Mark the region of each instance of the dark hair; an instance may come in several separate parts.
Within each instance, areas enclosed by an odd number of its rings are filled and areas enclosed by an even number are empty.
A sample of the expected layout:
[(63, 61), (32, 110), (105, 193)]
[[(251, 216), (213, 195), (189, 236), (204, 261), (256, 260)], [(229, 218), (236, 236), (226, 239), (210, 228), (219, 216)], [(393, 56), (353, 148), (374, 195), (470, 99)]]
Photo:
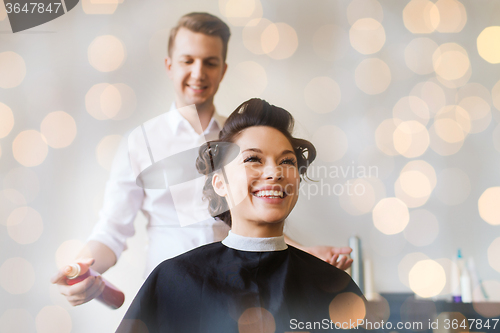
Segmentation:
[(223, 52), (222, 56), (224, 62), (226, 60), (228, 44), (229, 39), (231, 34), (228, 25), (219, 18), (211, 14), (202, 12), (192, 12), (181, 17), (176, 26), (171, 29), (168, 44), (168, 55), (171, 56), (177, 33), (180, 28), (185, 28), (193, 32), (202, 33), (211, 36), (217, 36), (221, 38), (223, 43)]
[[(266, 126), (274, 128), (280, 131), (290, 142), (294, 150), (297, 160), (297, 165), (301, 179), (306, 176), (307, 168), (314, 160), (316, 156), (316, 150), (313, 144), (306, 140), (293, 137), (294, 119), (292, 115), (284, 109), (270, 104), (263, 99), (253, 98), (243, 103), (232, 112), (219, 134), (220, 139), (208, 142), (200, 147), (199, 154), (196, 163), (197, 170), (202, 174), (208, 175), (214, 170), (221, 169), (228, 151), (227, 146), (217, 143), (229, 142), (233, 142), (242, 131), (250, 127), (257, 126)], [(207, 177), (203, 190), (203, 195), (209, 202), (209, 212), (211, 216), (216, 217), (222, 220), (231, 227), (231, 217), (226, 199), (218, 195), (213, 188), (211, 177)]]

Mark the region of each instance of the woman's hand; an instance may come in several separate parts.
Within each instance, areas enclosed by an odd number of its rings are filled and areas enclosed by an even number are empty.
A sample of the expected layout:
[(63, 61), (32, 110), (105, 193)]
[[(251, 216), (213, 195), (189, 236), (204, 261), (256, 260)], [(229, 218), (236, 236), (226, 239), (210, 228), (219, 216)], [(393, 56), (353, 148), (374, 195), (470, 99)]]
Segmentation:
[(323, 260), (340, 269), (345, 270), (351, 266), (353, 259), (350, 259), (348, 255), (353, 251), (350, 247), (343, 247), (321, 246), (313, 246), (311, 247), (305, 247), (304, 250), (309, 253)]
[[(70, 286), (66, 282), (66, 277), (61, 269), (51, 278), (51, 283), (58, 285), (59, 292), (66, 297), (69, 303), (73, 306), (81, 305), (99, 296), (103, 291), (105, 286), (101, 276), (90, 276), (82, 281)], [(94, 263), (94, 259), (83, 259), (77, 261), (90, 266)]]

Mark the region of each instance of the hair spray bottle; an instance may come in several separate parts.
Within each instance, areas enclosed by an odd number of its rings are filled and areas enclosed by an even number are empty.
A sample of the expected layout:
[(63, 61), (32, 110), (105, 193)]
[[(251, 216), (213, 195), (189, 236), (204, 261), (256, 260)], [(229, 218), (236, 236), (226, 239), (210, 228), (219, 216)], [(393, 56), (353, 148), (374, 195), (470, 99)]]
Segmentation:
[[(99, 276), (100, 274), (96, 272), (86, 265), (79, 263), (74, 263), (76, 264), (71, 264), (65, 267), (64, 272), (66, 276), (66, 283), (69, 285), (73, 285), (84, 280), (85, 279), (90, 276)], [(113, 309), (118, 309), (124, 302), (124, 293), (103, 278), (103, 282), (105, 283), (105, 287), (103, 291), (96, 299), (101, 302)]]

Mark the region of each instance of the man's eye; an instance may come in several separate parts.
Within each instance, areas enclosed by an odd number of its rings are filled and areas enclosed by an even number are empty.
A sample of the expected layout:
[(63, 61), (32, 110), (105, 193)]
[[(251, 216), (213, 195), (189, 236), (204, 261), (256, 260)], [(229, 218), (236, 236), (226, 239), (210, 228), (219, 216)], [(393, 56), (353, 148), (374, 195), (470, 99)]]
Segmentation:
[(256, 156), (249, 156), (251, 157), (247, 157), (244, 161), (244, 163), (249, 162), (261, 162), (261, 159)]

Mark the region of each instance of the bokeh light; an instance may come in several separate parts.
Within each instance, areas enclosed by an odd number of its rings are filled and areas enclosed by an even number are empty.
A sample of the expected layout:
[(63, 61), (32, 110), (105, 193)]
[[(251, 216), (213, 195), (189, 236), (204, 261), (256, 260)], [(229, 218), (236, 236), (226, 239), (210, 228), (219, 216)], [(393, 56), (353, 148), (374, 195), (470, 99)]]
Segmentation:
[(406, 286), (406, 287), (410, 287), (409, 280), (409, 274), (411, 270), (417, 262), (430, 259), (424, 253), (418, 252), (413, 252), (405, 255), (398, 265), (398, 275), (400, 282)]
[(96, 148), (96, 155), (97, 161), (105, 170), (110, 170), (117, 150), (123, 138), (121, 135), (108, 135), (103, 138), (98, 144)]
[(7, 136), (11, 131), (14, 125), (14, 116), (12, 111), (8, 106), (3, 103), (0, 102), (0, 138), (3, 138)]
[(490, 104), (485, 100), (478, 96), (470, 96), (464, 98), (459, 102), (459, 106), (466, 110), (470, 118), (471, 124), (470, 133), (478, 133), (484, 131), (489, 125), (492, 119), (491, 110)]
[(7, 189), (0, 191), (0, 224), (7, 225), (7, 220), (12, 211), (19, 207), (26, 206), (27, 202), (24, 196), (18, 191), (14, 189)]
[(500, 79), (493, 87), (491, 93), (493, 104), (499, 111), (500, 109)]
[(392, 119), (387, 119), (381, 122), (377, 128), (375, 132), (375, 141), (378, 149), (387, 155), (394, 156), (399, 154), (394, 147), (394, 132), (397, 128), (396, 121)]
[(243, 312), (238, 320), (238, 325), (239, 333), (250, 333), (257, 332), (270, 333), (274, 333), (276, 329), (276, 325), (275, 320), (272, 314), (267, 310), (263, 308), (259, 307), (247, 308), (244, 312)]
[(345, 30), (335, 24), (322, 25), (314, 34), (312, 42), (313, 42), (313, 48), (316, 54), (325, 60), (332, 61), (338, 60), (344, 57), (346, 54), (350, 44), (348, 34)]
[[(82, 241), (78, 240), (67, 240), (62, 243), (57, 249), (55, 254), (56, 264), (58, 269), (62, 269), (66, 265), (72, 263), (79, 253), (83, 250), (85, 245)], [(89, 252), (82, 257), (93, 258), (92, 254)]]
[[(112, 98), (110, 101), (105, 93), (101, 94), (100, 102), (103, 113), (110, 117), (111, 113), (109, 111), (108, 107), (110, 107), (114, 115), (110, 118), (114, 120), (122, 120), (127, 118), (131, 116), (136, 109), (137, 103), (136, 95), (133, 89), (129, 86), (125, 84), (121, 83), (117, 83), (112, 85), (118, 92), (120, 96), (121, 106), (116, 113), (114, 109), (113, 103), (117, 103), (116, 97)], [(111, 106), (108, 104), (111, 103)]]
[(412, 120), (402, 122), (398, 125), (393, 134), (394, 149), (400, 154), (408, 158), (412, 158), (420, 156), (427, 150), (430, 141), (428, 132), (425, 126), (417, 121)]
[(465, 75), (470, 68), (470, 63), (467, 51), (461, 46), (455, 43), (445, 43), (438, 47), (434, 53), (432, 58), (434, 70), (438, 76), (445, 80), (450, 81), (459, 79), (465, 76)]
[(421, 98), (425, 102), (428, 107), (431, 114), (435, 114), (440, 110), (446, 105), (446, 96), (442, 87), (438, 84), (431, 81), (427, 81), (418, 83), (412, 90), (410, 94), (411, 96), (415, 96)]
[(289, 25), (285, 23), (273, 23), (266, 27), (262, 33), (261, 38), (262, 48), (265, 53), (270, 57), (277, 60), (285, 59), (291, 57), (295, 52), (298, 47), (298, 38), (294, 29)]
[(405, 49), (405, 62), (409, 69), (415, 73), (421, 75), (431, 74), (434, 70), (432, 58), (434, 53), (438, 47), (437, 43), (431, 39), (427, 38), (415, 38), (409, 43)]
[(70, 333), (72, 329), (72, 322), (71, 317), (67, 310), (59, 306), (44, 306), (39, 312), (36, 317), (35, 321), (36, 325), (37, 333)]
[[(455, 151), (451, 150), (453, 154), (460, 149), (466, 136), (470, 132), (471, 126), (470, 116), (467, 111), (460, 106), (454, 105), (449, 105), (442, 108), (435, 116), (435, 121), (431, 128), (430, 132), (434, 132), (438, 137), (448, 145), (448, 147), (454, 147), (448, 144), (456, 144), (454, 145), (459, 148)], [(441, 153), (435, 149), (431, 143), (431, 146), (436, 152)], [(440, 141), (431, 140), (438, 144)]]
[(3, 185), (5, 189), (14, 189), (20, 192), (24, 197), (23, 201), (28, 203), (34, 200), (38, 195), (40, 190), (40, 186), (37, 174), (29, 168), (25, 167), (18, 167), (12, 169), (5, 174), (3, 181)]
[(404, 236), (408, 242), (415, 246), (426, 246), (432, 244), (437, 237), (439, 232), (439, 224), (437, 219), (432, 213), (427, 210), (423, 209), (419, 209), (410, 211), (410, 220), (407, 226), (404, 231)]
[(265, 52), (262, 47), (262, 42), (261, 38), (262, 34), (266, 28), (272, 24), (270, 20), (263, 18), (261, 19), (253, 19), (243, 28), (242, 35), (244, 45), (247, 49), (253, 53), (258, 55), (265, 54)]
[(426, 298), (432, 297), (438, 295), (444, 287), (446, 283), (446, 274), (442, 266), (434, 260), (421, 260), (413, 266), (409, 273), (409, 283), (410, 287), (414, 293), (421, 297)]
[[(430, 145), (431, 149), (440, 155), (445, 156), (452, 155), (456, 153), (462, 148), (464, 141), (460, 141), (455, 143), (450, 143), (442, 139), (436, 132), (434, 125), (429, 129)], [(442, 135), (444, 132), (439, 133)]]
[[(396, 197), (403, 201), (408, 207), (413, 208), (422, 206), (427, 202), (436, 185), (437, 181), (435, 170), (428, 162), (421, 160), (414, 160), (407, 163), (400, 172), (400, 176), (395, 183), (395, 193)], [(414, 179), (410, 178), (413, 174), (417, 177)], [(418, 179), (422, 182), (421, 184), (416, 181)], [(424, 195), (418, 195), (419, 192)]]
[(393, 108), (393, 116), (397, 121), (395, 122), (400, 123), (399, 120), (403, 121), (407, 121), (414, 120), (420, 122), (423, 126), (427, 125), (430, 117), (429, 113), (429, 109), (427, 105), (423, 100), (418, 97), (414, 96), (405, 96), (400, 98)]
[(63, 148), (69, 146), (73, 141), (76, 136), (77, 130), (75, 121), (72, 116), (67, 113), (63, 111), (57, 111), (49, 113), (42, 121), (41, 124), (40, 131), (46, 140), (48, 145), (53, 148)]
[(13, 309), (8, 309), (4, 312), (0, 318), (0, 332), (5, 333), (26, 333), (35, 331), (35, 321), (30, 312), (25, 309), (15, 308)]
[(457, 102), (459, 102), (468, 97), (479, 97), (491, 106), (492, 102), (491, 94), (490, 90), (483, 85), (479, 83), (475, 82), (471, 82), (459, 88), (456, 94), (455, 98)]
[(41, 216), (35, 209), (25, 206), (23, 207), (19, 207), (12, 211), (7, 220), (7, 228), (9, 236), (15, 241), (20, 244), (31, 244), (38, 240), (43, 231), (43, 221)]
[(90, 45), (88, 49), (88, 60), (92, 67), (102, 72), (111, 72), (121, 67), (125, 60), (126, 55), (125, 52), (125, 48), (121, 40), (114, 36), (110, 35), (103, 35), (95, 38)]
[(48, 147), (45, 139), (40, 132), (33, 130), (26, 130), (19, 133), (14, 140), (12, 144), (12, 151), (15, 159), (22, 165), (27, 167), (31, 167), (36, 166), (42, 163), (45, 159), (48, 153)]
[(478, 203), (478, 207), (479, 213), (482, 219), (488, 223), (492, 225), (500, 225), (500, 187), (491, 187), (487, 189), (483, 192), (479, 198)]
[(382, 48), (385, 43), (386, 39), (385, 30), (380, 22), (372, 18), (362, 18), (355, 22), (352, 26), (349, 32), (350, 42), (353, 48), (357, 51), (362, 54), (372, 54), (378, 52)]
[(118, 6), (119, 2), (124, 0), (82, 0), (82, 8), (85, 13), (91, 15), (108, 15), (113, 14), (116, 10)]
[(437, 185), (435, 191), (437, 196), (440, 201), (447, 205), (453, 206), (460, 204), (466, 200), (469, 195), (471, 190), (471, 186), (470, 181), (468, 176), (465, 172), (458, 168), (449, 168), (441, 171), (437, 178), (438, 180)]
[(8, 293), (16, 295), (17, 294), (22, 294), (28, 292), (34, 284), (35, 280), (35, 271), (31, 263), (25, 259), (20, 257), (14, 257), (6, 260), (0, 267), (0, 284)]
[(367, 18), (371, 18), (378, 21), (378, 22), (382, 22), (383, 18), (383, 9), (380, 3), (376, 0), (352, 0), (349, 4), (347, 8), (347, 18), (350, 25), (352, 25), (360, 19)]
[(341, 325), (344, 323), (356, 323), (360, 320), (365, 318), (366, 312), (365, 303), (361, 297), (351, 292), (344, 292), (337, 295), (332, 301), (329, 306), (330, 319), (335, 323), (339, 323)]
[[(123, 96), (117, 84), (113, 85), (108, 83), (99, 83), (90, 88), (85, 97), (85, 104), (87, 112), (93, 117), (98, 120), (115, 119), (120, 116), (120, 110), (127, 109), (128, 112), (123, 112), (126, 114), (125, 118), (131, 114), (130, 109), (135, 110), (135, 94), (129, 97), (133, 105), (128, 106), (123, 100), (127, 93), (125, 90)], [(122, 85), (121, 88), (126, 85)]]
[(234, 65), (234, 73), (233, 78), (238, 81), (233, 83), (237, 86), (244, 87), (244, 89), (239, 90), (239, 94), (241, 98), (245, 99), (253, 97), (259, 97), (263, 93), (266, 88), (268, 84), (268, 80), (266, 70), (261, 65), (256, 62), (252, 61), (239, 62), (235, 67)]
[(391, 81), (391, 72), (387, 64), (383, 60), (376, 58), (370, 58), (362, 61), (357, 67), (355, 71), (355, 79), (357, 87), (361, 90), (367, 94), (372, 95), (380, 94), (385, 91), (388, 87)]
[(399, 199), (394, 197), (386, 198), (379, 201), (373, 209), (372, 213), (372, 217), (375, 227), (381, 232), (387, 235), (393, 235), (402, 232), (405, 228), (409, 221), (409, 213), (408, 208), (404, 202)]
[(433, 2), (426, 0), (411, 0), (405, 7), (403, 11), (403, 19), (405, 27), (411, 32), (415, 34), (423, 34), (432, 33), (438, 26), (440, 22), (440, 15), (439, 11), (437, 7)]
[(24, 59), (17, 53), (10, 51), (0, 53), (0, 88), (8, 89), (9, 88), (13, 88), (21, 84), (25, 77), (26, 73), (26, 65)]
[(332, 79), (328, 77), (315, 77), (307, 85), (304, 92), (305, 100), (308, 107), (317, 113), (327, 113), (336, 109), (341, 100), (341, 90), (339, 85)]
[(343, 191), (339, 198), (340, 205), (348, 214), (355, 216), (362, 215), (371, 212), (376, 202), (379, 201), (385, 197), (385, 189), (384, 185), (380, 179), (373, 177), (361, 178), (349, 180), (349, 184), (344, 184), (344, 188), (350, 187), (350, 193), (347, 191)]
[(437, 181), (436, 174), (434, 169), (431, 164), (423, 160), (414, 160), (409, 162), (403, 167), (403, 168), (401, 172), (402, 173), (409, 171), (418, 171), (425, 175), (429, 182), (433, 191), (434, 187), (435, 188)]
[(338, 160), (342, 158), (346, 152), (348, 147), (348, 142), (346, 134), (342, 131), (339, 127), (331, 125), (325, 125), (317, 129), (313, 136), (311, 140), (315, 146), (317, 150), (317, 156), (324, 161), (329, 162), (333, 162)]
[(418, 198), (431, 195), (432, 188), (429, 179), (422, 173), (420, 171), (412, 170), (412, 171), (401, 172), (399, 179), (401, 183), (402, 190), (411, 197)]
[(435, 4), (439, 11), (440, 20), (436, 30), (442, 33), (456, 33), (461, 31), (465, 25), (467, 21), (467, 15), (466, 10), (463, 4), (456, 0), (438, 0)]
[(500, 272), (500, 237), (497, 237), (489, 246), (487, 252), (488, 258), (488, 262), (491, 267), (498, 272)]
[(260, 0), (219, 0), (219, 10), (222, 15), (226, 17), (230, 24), (236, 26), (243, 26), (247, 25), (251, 20), (262, 18), (263, 12), (262, 5)]
[(484, 29), (479, 35), (477, 39), (477, 46), (479, 55), (485, 60), (490, 63), (495, 64), (500, 63), (500, 45), (497, 40), (500, 40), (500, 26), (491, 26)]

